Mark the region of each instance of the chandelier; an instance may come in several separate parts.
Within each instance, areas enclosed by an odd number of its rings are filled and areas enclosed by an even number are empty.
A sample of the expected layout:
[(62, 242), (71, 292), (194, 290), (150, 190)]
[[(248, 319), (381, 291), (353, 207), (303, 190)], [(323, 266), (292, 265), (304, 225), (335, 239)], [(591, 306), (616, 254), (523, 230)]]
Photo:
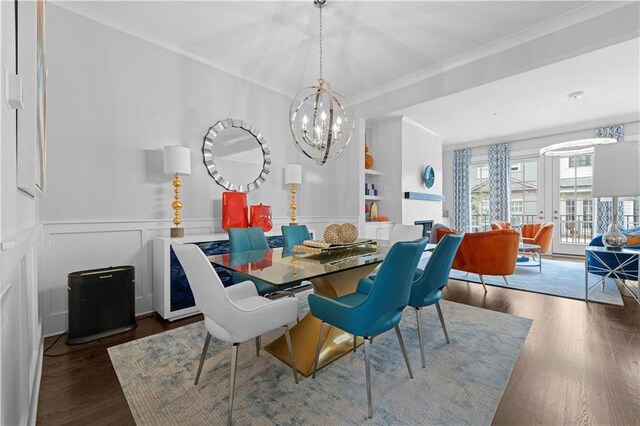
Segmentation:
[(344, 97), (333, 91), (330, 83), (323, 78), (322, 57), (323, 52), (322, 47), (322, 12), (327, 0), (314, 0), (314, 4), (319, 10), (319, 78), (316, 85), (302, 89), (294, 98), (290, 107), (290, 128), (295, 145), (304, 155), (322, 165), (326, 163), (328, 159), (336, 158), (344, 151), (352, 136), (354, 128), (354, 120), (351, 110)]
[[(540, 155), (553, 156), (570, 156), (594, 153), (594, 146), (599, 145), (613, 143), (617, 140), (613, 138), (589, 138), (585, 139), (573, 140), (550, 145), (540, 149)], [(589, 104), (584, 98), (584, 91), (576, 91), (578, 92), (573, 92), (568, 95), (569, 100), (568, 105), (573, 104), (575, 120), (577, 121), (578, 102), (581, 100), (591, 112), (595, 118), (597, 118), (596, 114)]]

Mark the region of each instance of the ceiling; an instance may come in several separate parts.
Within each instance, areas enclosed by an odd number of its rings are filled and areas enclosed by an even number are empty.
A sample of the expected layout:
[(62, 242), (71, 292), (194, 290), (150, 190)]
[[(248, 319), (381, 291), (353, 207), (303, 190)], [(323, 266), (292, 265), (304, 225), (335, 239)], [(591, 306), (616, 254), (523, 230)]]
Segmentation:
[[(324, 64), (325, 76), (336, 90), (354, 103), (376, 95), (386, 86), (409, 79), (426, 70), (441, 69), (444, 65), (488, 55), (535, 37), (626, 4), (622, 2), (542, 1), (469, 2), (349, 1), (330, 0), (324, 11)], [(312, 85), (318, 77), (318, 9), (307, 1), (196, 1), (116, 1), (54, 2), (64, 7), (186, 54), (191, 57), (291, 96), (303, 87)]]
[[(640, 38), (631, 40), (484, 85), (450, 95), (400, 111), (405, 115), (443, 137), (445, 145), (460, 144), (471, 142), (499, 142), (507, 136), (533, 137), (536, 131), (544, 131), (548, 134), (550, 128), (586, 128), (589, 123), (606, 122), (612, 119), (626, 119), (637, 122), (640, 118)], [(585, 91), (584, 98), (594, 111), (582, 102), (575, 104), (569, 102), (567, 94), (580, 90)]]

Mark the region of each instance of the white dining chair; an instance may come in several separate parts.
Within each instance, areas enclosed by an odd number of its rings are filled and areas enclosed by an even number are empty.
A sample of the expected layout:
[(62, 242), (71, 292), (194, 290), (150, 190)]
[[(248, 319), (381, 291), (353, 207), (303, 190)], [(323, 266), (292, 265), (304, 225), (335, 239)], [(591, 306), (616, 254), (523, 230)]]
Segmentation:
[(298, 311), (298, 298), (268, 299), (259, 295), (253, 282), (245, 281), (225, 288), (215, 270), (205, 255), (198, 246), (191, 244), (173, 244), (173, 249), (185, 272), (194, 297), (197, 308), (203, 313), (207, 334), (195, 380), (197, 386), (212, 336), (231, 344), (231, 366), (229, 392), (228, 419), (227, 423), (231, 425), (234, 397), (235, 379), (239, 344), (255, 338), (259, 346), (259, 337), (263, 334), (281, 327), (285, 328), (285, 336), (295, 382), (297, 384), (298, 380), (288, 325), (296, 322)]

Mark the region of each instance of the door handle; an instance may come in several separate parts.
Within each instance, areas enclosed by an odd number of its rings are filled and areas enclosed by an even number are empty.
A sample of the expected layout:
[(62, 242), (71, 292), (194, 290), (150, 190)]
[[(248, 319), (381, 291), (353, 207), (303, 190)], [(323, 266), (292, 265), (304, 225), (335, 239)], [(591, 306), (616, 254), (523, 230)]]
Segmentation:
[(538, 219), (544, 219), (544, 217), (542, 216), (538, 216)]
[(553, 218), (554, 220), (558, 220), (560, 218), (558, 216), (554, 216)]

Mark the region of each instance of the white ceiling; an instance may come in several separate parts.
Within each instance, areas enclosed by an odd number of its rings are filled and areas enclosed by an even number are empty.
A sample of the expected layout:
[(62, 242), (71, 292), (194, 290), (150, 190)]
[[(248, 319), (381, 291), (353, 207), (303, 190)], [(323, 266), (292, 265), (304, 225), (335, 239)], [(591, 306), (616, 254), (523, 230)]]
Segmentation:
[[(409, 117), (443, 137), (445, 144), (458, 144), (470, 142), (494, 141), (499, 142), (501, 138), (517, 135), (523, 137), (534, 136), (535, 132), (555, 128), (586, 128), (588, 123), (606, 122), (612, 119), (628, 118), (631, 122), (640, 120), (640, 38), (631, 40), (481, 86), (447, 96), (401, 111)], [(575, 112), (566, 95), (579, 90), (586, 92), (584, 97), (597, 115), (597, 119), (585, 104), (577, 102)]]
[[(366, 99), (390, 84), (400, 82), (426, 70), (441, 69), (446, 65), (487, 55), (529, 39), (627, 4), (622, 2), (548, 1), (464, 2), (340, 1), (330, 0), (324, 11), (324, 60), (325, 76), (332, 84), (334, 89), (353, 101)], [(179, 51), (224, 70), (259, 83), (291, 96), (304, 87), (313, 84), (318, 76), (318, 9), (307, 1), (200, 1), (196, 2), (156, 1), (126, 1), (54, 2), (64, 7)]]

